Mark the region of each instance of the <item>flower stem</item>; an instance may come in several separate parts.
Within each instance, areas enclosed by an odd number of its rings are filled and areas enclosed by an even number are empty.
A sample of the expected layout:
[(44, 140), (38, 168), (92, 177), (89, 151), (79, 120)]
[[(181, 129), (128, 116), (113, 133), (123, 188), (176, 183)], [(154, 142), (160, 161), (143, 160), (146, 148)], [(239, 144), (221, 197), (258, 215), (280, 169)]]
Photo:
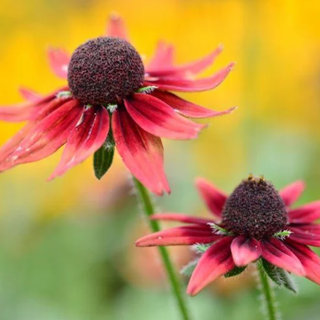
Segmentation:
[[(183, 320), (190, 320), (189, 314), (186, 305), (181, 288), (180, 282), (176, 274), (168, 252), (165, 247), (158, 247), (162, 261), (168, 277), (174, 295)], [(140, 201), (143, 208), (143, 212), (147, 218), (149, 225), (150, 229), (154, 232), (160, 231), (160, 227), (158, 222), (154, 220), (150, 220), (149, 217), (153, 215), (155, 212), (151, 197), (147, 189), (135, 178), (133, 178), (136, 189), (138, 193), (138, 197)]]
[(258, 265), (257, 267), (259, 275), (260, 283), (260, 289), (263, 296), (262, 302), (264, 303), (263, 307), (265, 307), (268, 319), (269, 320), (280, 320), (279, 315), (276, 308), (275, 302), (275, 298), (274, 294), (273, 289), (270, 284), (268, 277), (261, 265)]

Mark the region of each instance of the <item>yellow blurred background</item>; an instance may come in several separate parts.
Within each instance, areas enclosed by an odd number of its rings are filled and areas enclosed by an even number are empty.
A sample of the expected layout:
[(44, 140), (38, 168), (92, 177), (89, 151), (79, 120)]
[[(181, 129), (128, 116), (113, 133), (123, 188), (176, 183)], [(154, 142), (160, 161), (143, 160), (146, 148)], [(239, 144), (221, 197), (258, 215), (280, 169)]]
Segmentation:
[[(49, 69), (45, 52), (49, 46), (63, 47), (72, 52), (80, 43), (103, 34), (109, 14), (116, 11), (125, 19), (132, 43), (146, 59), (150, 58), (159, 39), (173, 43), (177, 49), (176, 63), (192, 61), (210, 52), (221, 42), (224, 46), (224, 51), (206, 75), (234, 60), (238, 63), (223, 85), (210, 92), (182, 95), (193, 101), (213, 109), (221, 110), (234, 106), (240, 107), (232, 115), (208, 120), (210, 126), (194, 141), (165, 141), (165, 158), (167, 174), (173, 190), (172, 194), (156, 201), (162, 209), (193, 214), (205, 214), (205, 209), (193, 187), (193, 181), (196, 176), (204, 176), (229, 192), (249, 173), (262, 174), (279, 188), (296, 179), (306, 179), (308, 188), (300, 203), (320, 198), (320, 167), (318, 161), (320, 154), (320, 1), (270, 0), (134, 0), (23, 0), (18, 2), (0, 0), (0, 33), (1, 39), (0, 62), (0, 105), (7, 105), (21, 101), (16, 89), (22, 84), (45, 94), (64, 83), (53, 75)], [(50, 183), (44, 182), (59, 161), (60, 153), (38, 163), (23, 165), (0, 175), (0, 320), (54, 319), (113, 319), (117, 320), (178, 319), (177, 311), (165, 285), (156, 252), (151, 249), (136, 249), (133, 245), (134, 240), (147, 232), (134, 199), (129, 175), (118, 157), (109, 173), (100, 182), (94, 178), (91, 159)], [(234, 280), (223, 280), (188, 302), (196, 319), (259, 319), (260, 315), (257, 305), (258, 297), (251, 277), (247, 275)], [(282, 290), (277, 297), (287, 319), (317, 319), (320, 311), (320, 288), (304, 279), (297, 279), (301, 289), (297, 298)], [(22, 125), (0, 123), (0, 144), (4, 143)], [(172, 254), (180, 267), (190, 258), (189, 250), (177, 249)]]

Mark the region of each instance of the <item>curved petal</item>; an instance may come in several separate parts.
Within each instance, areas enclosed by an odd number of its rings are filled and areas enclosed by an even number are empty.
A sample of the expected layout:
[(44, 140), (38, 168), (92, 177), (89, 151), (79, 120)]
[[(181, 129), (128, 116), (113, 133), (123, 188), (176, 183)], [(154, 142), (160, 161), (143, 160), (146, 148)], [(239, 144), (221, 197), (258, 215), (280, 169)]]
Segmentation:
[(290, 240), (303, 244), (313, 246), (320, 247), (320, 225), (314, 225), (311, 224), (309, 225), (288, 226), (288, 230), (293, 231), (290, 235)]
[(320, 201), (315, 201), (305, 205), (288, 211), (289, 222), (291, 223), (298, 224), (311, 223), (320, 218)]
[(297, 200), (305, 189), (305, 185), (303, 181), (297, 181), (295, 182), (290, 184), (279, 191), (279, 193), (282, 198), (283, 199), (286, 206), (289, 206)]
[(254, 261), (258, 259), (261, 255), (261, 249), (259, 241), (245, 237), (246, 236), (238, 236), (232, 241), (231, 246), (231, 251), (234, 262), (236, 266), (240, 267), (245, 266)]
[(111, 14), (109, 18), (109, 19), (106, 30), (106, 36), (116, 37), (128, 40), (128, 34), (126, 29), (125, 24), (122, 18), (116, 14)]
[(301, 276), (305, 276), (305, 271), (300, 261), (288, 247), (284, 243), (279, 240), (274, 238), (269, 238), (271, 239), (261, 241), (262, 257), (268, 261), (272, 264), (280, 268), (296, 274)]
[(159, 41), (157, 45), (156, 51), (150, 62), (148, 63), (146, 68), (147, 72), (151, 72), (155, 70), (159, 71), (160, 70), (165, 70), (165, 69), (173, 67), (174, 51), (174, 46), (166, 43), (162, 41)]
[(148, 94), (134, 94), (133, 98), (125, 100), (125, 106), (132, 119), (142, 128), (153, 135), (173, 139), (191, 139), (196, 138), (199, 132), (205, 125), (195, 123), (178, 115), (170, 106), (158, 99)]
[(285, 244), (290, 248), (290, 249), (298, 258), (302, 264), (306, 272), (306, 278), (307, 278), (316, 283), (320, 286), (320, 258), (311, 250), (307, 247), (307, 246), (295, 243), (291, 241), (287, 241), (290, 242)]
[(159, 89), (166, 90), (185, 92), (194, 92), (210, 90), (218, 86), (227, 76), (232, 69), (235, 63), (231, 63), (226, 67), (216, 73), (212, 76), (207, 78), (191, 80), (183, 78), (180, 79), (176, 78), (161, 78), (163, 77), (155, 78), (150, 78), (146, 77), (144, 84), (147, 86), (157, 86)]
[(213, 234), (210, 228), (205, 228), (202, 226), (183, 226), (181, 227), (172, 228), (150, 234), (141, 238), (136, 241), (136, 246), (141, 247), (159, 246), (188, 245), (192, 245), (200, 243), (211, 243), (222, 237), (217, 235)]
[(8, 106), (0, 107), (0, 120), (10, 122), (20, 122), (28, 120), (33, 113), (34, 111), (34, 105), (27, 102), (19, 104), (12, 106)]
[(230, 271), (235, 267), (231, 254), (230, 245), (233, 239), (232, 237), (225, 237), (220, 240), (216, 241), (203, 255), (200, 259), (192, 275), (187, 289), (187, 293), (192, 296), (197, 294), (206, 286), (211, 282)]
[(132, 120), (127, 111), (119, 107), (113, 114), (112, 119), (112, 128), (117, 149), (125, 164), (132, 174), (148, 188), (157, 195), (161, 195), (165, 192), (170, 193), (170, 189), (165, 174), (163, 164), (163, 147), (160, 138), (154, 136), (145, 131), (141, 128)]
[(70, 55), (64, 50), (60, 48), (49, 48), (48, 53), (48, 57), (50, 66), (54, 74), (59, 77), (63, 79), (67, 79), (68, 70), (68, 66), (70, 61)]
[(25, 87), (19, 87), (19, 92), (22, 97), (29, 102), (38, 102), (42, 97), (43, 96), (33, 90), (29, 89)]
[(196, 61), (179, 66), (175, 67), (171, 67), (163, 64), (159, 70), (154, 69), (150, 71), (148, 67), (146, 71), (151, 77), (168, 77), (172, 78), (177, 77), (184, 78), (192, 76), (197, 74), (209, 67), (213, 63), (215, 59), (222, 51), (222, 46), (220, 46), (212, 52), (206, 56)]
[(102, 107), (94, 108), (96, 107), (89, 107), (84, 112), (80, 120), (70, 133), (60, 162), (55, 170), (48, 180), (50, 180), (65, 173), (66, 171), (82, 162), (100, 148), (107, 138), (109, 130), (109, 115), (107, 110)]
[(150, 94), (152, 95), (169, 105), (176, 111), (182, 115), (187, 117), (194, 118), (201, 118), (214, 117), (222, 115), (231, 113), (235, 108), (231, 108), (227, 110), (219, 112), (205, 108), (185, 100), (169, 92), (159, 90), (155, 90)]
[(227, 195), (222, 191), (220, 190), (211, 183), (202, 178), (198, 178), (196, 181), (196, 186), (199, 192), (199, 193), (205, 202), (210, 211), (217, 216), (221, 218), (222, 216), (222, 210), (227, 199)]
[(82, 108), (77, 100), (73, 100), (66, 103), (30, 129), (24, 137), (24, 138), (14, 151), (0, 165), (0, 172), (11, 168), (19, 164), (37, 161), (50, 155), (60, 148), (66, 141), (71, 131), (78, 121), (83, 110)]
[[(171, 221), (187, 223), (202, 225), (208, 225), (208, 223), (214, 223), (214, 221), (213, 220), (196, 217), (186, 215), (178, 213), (173, 213), (169, 212), (171, 213), (165, 213), (155, 214), (151, 216), (151, 219), (154, 220)], [(212, 233), (212, 229), (210, 227), (210, 229)]]

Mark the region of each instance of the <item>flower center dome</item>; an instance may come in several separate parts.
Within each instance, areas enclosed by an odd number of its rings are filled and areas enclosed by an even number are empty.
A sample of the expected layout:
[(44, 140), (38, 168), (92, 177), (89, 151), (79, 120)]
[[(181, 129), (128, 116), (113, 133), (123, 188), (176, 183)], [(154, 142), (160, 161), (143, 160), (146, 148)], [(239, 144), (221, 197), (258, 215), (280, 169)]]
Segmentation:
[(131, 94), (141, 87), (144, 77), (144, 67), (140, 56), (133, 46), (125, 40), (113, 37), (99, 37), (88, 41), (77, 48), (72, 55), (68, 70), (68, 83), (73, 96), (85, 104), (108, 104), (117, 103), (118, 99), (122, 99)]
[(284, 202), (274, 187), (271, 183), (261, 178), (257, 178), (249, 177), (248, 179), (243, 181), (233, 192), (227, 200), (223, 210), (223, 223), (227, 229), (235, 233), (258, 239), (271, 236), (277, 232), (281, 231), (285, 227), (287, 220), (287, 215)]

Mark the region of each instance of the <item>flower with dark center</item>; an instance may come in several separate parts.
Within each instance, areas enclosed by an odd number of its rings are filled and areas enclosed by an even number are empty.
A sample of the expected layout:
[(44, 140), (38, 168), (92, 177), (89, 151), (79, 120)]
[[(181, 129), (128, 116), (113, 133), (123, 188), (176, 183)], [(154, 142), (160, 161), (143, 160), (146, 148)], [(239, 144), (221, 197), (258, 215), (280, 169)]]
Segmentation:
[[(210, 90), (219, 85), (226, 77), (232, 68), (233, 62), (210, 77), (197, 79), (197, 75), (212, 64), (221, 51), (220, 46), (207, 56), (192, 63), (179, 66), (174, 65), (174, 47), (160, 42), (154, 56), (147, 64), (143, 64), (141, 57), (134, 47), (129, 43), (123, 21), (117, 16), (110, 19), (107, 35), (88, 41), (77, 48), (71, 57), (65, 51), (57, 49), (49, 49), (49, 61), (54, 74), (68, 81), (68, 85), (44, 96), (22, 87), (20, 91), (27, 102), (15, 106), (0, 108), (0, 119), (13, 122), (28, 121), (27, 125), (8, 141), (0, 150), (0, 171), (5, 171), (17, 165), (40, 160), (52, 154), (65, 144), (61, 161), (49, 179), (62, 175), (69, 169), (80, 163), (94, 153), (99, 159), (111, 158), (98, 169), (104, 171), (96, 176), (100, 178), (107, 169), (103, 165), (111, 165), (114, 147), (116, 147), (126, 166), (137, 179), (153, 192), (159, 195), (170, 191), (163, 167), (163, 149), (161, 138), (178, 139), (194, 139), (205, 126), (194, 122), (186, 118), (206, 118), (230, 113), (234, 108), (220, 112), (207, 109), (182, 99), (169, 91), (189, 92)], [(106, 156), (101, 156), (100, 151), (105, 152)]]
[(186, 225), (165, 230), (145, 236), (136, 241), (136, 245), (140, 247), (178, 245), (193, 245), (204, 254), (196, 261), (187, 290), (190, 295), (195, 295), (211, 282), (223, 275), (227, 277), (238, 274), (243, 271), (248, 264), (259, 261), (272, 280), (283, 282), (281, 277), (285, 271), (303, 276), (320, 285), (320, 259), (308, 246), (320, 247), (320, 225), (314, 222), (320, 218), (320, 201), (315, 201), (297, 208), (291, 208), (292, 203), (296, 201), (304, 189), (304, 182), (298, 181), (277, 192), (272, 184), (263, 178), (255, 178), (251, 176), (245, 180), (228, 196), (210, 183), (203, 179), (198, 179), (196, 184), (200, 194), (214, 217), (210, 219), (196, 217), (175, 213), (164, 213), (151, 216), (155, 220), (165, 220), (185, 223)]

